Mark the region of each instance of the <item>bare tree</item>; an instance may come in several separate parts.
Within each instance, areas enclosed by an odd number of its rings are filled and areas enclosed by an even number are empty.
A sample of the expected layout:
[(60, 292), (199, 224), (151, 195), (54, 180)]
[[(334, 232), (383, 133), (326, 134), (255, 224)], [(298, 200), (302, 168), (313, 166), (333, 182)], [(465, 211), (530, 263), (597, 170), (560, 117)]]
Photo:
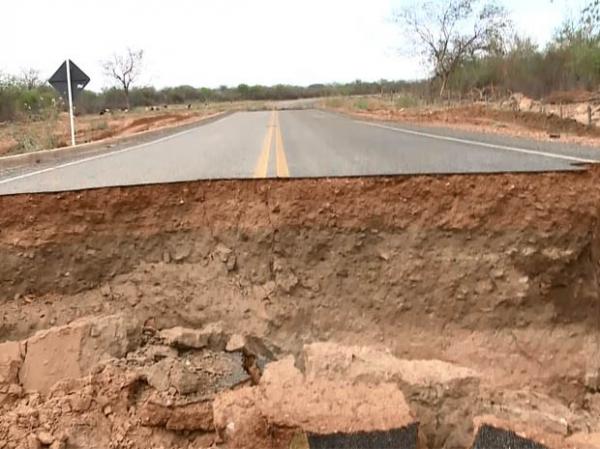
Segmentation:
[(501, 47), (506, 31), (511, 27), (506, 10), (493, 1), (471, 0), (429, 0), (406, 6), (395, 15), (396, 23), (402, 26), (413, 45), (412, 52), (421, 55), (433, 68), (434, 77), (440, 81), (440, 96), (444, 95), (450, 78), (457, 68), (469, 57), (474, 57)]
[(21, 83), (26, 89), (31, 90), (36, 88), (41, 85), (40, 73), (38, 70), (31, 68), (27, 69), (23, 69), (19, 79)]
[(131, 86), (139, 77), (141, 73), (144, 52), (141, 50), (133, 50), (129, 47), (123, 55), (114, 54), (112, 58), (104, 61), (103, 66), (105, 74), (116, 82), (123, 89), (125, 96), (127, 109), (131, 108), (129, 95)]
[(590, 0), (586, 6), (583, 11), (583, 17), (584, 21), (591, 25), (597, 26), (600, 21), (600, 0)]

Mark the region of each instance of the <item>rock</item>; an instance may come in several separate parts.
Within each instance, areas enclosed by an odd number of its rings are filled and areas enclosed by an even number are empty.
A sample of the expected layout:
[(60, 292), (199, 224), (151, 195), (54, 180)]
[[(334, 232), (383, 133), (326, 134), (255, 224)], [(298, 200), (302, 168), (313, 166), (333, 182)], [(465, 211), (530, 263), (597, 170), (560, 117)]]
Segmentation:
[(175, 361), (171, 367), (170, 373), (169, 375), (170, 385), (175, 388), (180, 395), (185, 395), (197, 392), (199, 387), (199, 377), (180, 361)]
[(113, 358), (122, 358), (138, 344), (141, 333), (139, 325), (134, 321), (127, 319), (123, 316), (117, 315), (101, 318), (92, 318), (80, 320), (68, 325), (39, 332), (26, 341), (27, 351), (19, 374), (22, 384), (26, 390), (47, 393), (53, 385), (62, 380), (79, 378), (90, 374), (95, 367)]
[(225, 350), (228, 352), (241, 352), (244, 348), (246, 343), (246, 339), (243, 335), (235, 334), (231, 336), (231, 337), (228, 341)]
[(146, 379), (149, 385), (158, 391), (163, 392), (168, 391), (171, 385), (170, 380), (170, 372), (173, 361), (172, 359), (165, 359), (153, 365), (144, 368), (142, 372)]
[(51, 445), (54, 441), (55, 439), (53, 435), (46, 431), (42, 431), (38, 432), (37, 437), (41, 444), (46, 446)]
[(382, 382), (399, 381), (410, 385), (425, 386), (440, 384), (444, 385), (464, 380), (479, 380), (479, 374), (470, 369), (438, 360), (407, 360), (399, 359), (387, 352), (377, 350), (370, 347), (347, 347), (338, 345), (334, 343), (318, 343), (305, 346), (303, 351), (306, 376), (311, 379), (319, 378), (334, 381), (343, 380), (353, 382), (357, 381), (376, 384)]
[(406, 428), (417, 424), (402, 393), (396, 384), (382, 383), (375, 385), (356, 382), (336, 381), (314, 378), (306, 378), (296, 367), (292, 356), (281, 361), (268, 364), (259, 386), (262, 396), (259, 402), (261, 413), (268, 422), (278, 427), (290, 429), (300, 429), (311, 434), (322, 435), (330, 435), (340, 433), (352, 433), (386, 431)]
[(56, 440), (50, 445), (50, 449), (66, 449), (66, 443), (63, 441)]
[(257, 369), (261, 372), (265, 369), (266, 364), (275, 360), (275, 356), (272, 350), (268, 348), (260, 338), (251, 336), (233, 335), (228, 342), (225, 349), (228, 352), (240, 352), (244, 354), (250, 364), (255, 364)]
[(16, 342), (9, 342), (0, 344), (0, 385), (7, 384), (16, 384), (19, 382), (18, 377), (23, 360), (23, 351), (20, 343)]
[(183, 262), (191, 256), (193, 248), (191, 244), (182, 244), (177, 246), (176, 246), (172, 252), (172, 257), (175, 262)]
[(269, 435), (267, 423), (261, 414), (258, 406), (259, 392), (257, 388), (246, 387), (236, 390), (223, 392), (216, 397), (213, 403), (214, 424), (219, 438), (233, 449), (263, 449), (270, 446), (267, 442), (269, 441)]
[(368, 433), (368, 437), (375, 437), (381, 432), (406, 432), (407, 438), (413, 438), (413, 445), (408, 447), (416, 447), (417, 424), (401, 392), (395, 384), (386, 383), (370, 384), (307, 378), (296, 368), (293, 356), (268, 365), (258, 386), (243, 388), (218, 394), (213, 403), (215, 425), (218, 435), (231, 448), (262, 448), (271, 446), (275, 434), (288, 438), (283, 441), (278, 440), (277, 444), (288, 447), (297, 430), (307, 433), (313, 438), (331, 439), (344, 434)]
[(164, 339), (167, 344), (185, 349), (202, 349), (208, 347), (217, 350), (221, 350), (225, 348), (226, 340), (221, 323), (214, 323), (206, 326), (201, 330), (178, 327), (164, 330), (160, 332), (160, 336)]
[(186, 395), (198, 391), (199, 383), (199, 376), (187, 367), (181, 360), (175, 359), (164, 359), (157, 363), (143, 369), (142, 373), (145, 377), (149, 385), (161, 392), (166, 392), (173, 388), (181, 395)]

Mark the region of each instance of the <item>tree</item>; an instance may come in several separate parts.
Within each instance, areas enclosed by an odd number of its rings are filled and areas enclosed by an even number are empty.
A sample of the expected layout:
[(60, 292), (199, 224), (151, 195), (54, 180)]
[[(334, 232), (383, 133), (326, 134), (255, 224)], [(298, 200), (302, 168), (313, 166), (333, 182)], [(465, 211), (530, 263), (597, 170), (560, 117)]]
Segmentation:
[(114, 54), (112, 58), (103, 62), (103, 67), (106, 75), (114, 80), (124, 91), (126, 103), (126, 107), (130, 109), (130, 89), (132, 85), (139, 77), (141, 73), (144, 52), (141, 50), (133, 50), (129, 47), (123, 55)]
[(40, 71), (32, 68), (22, 70), (21, 74), (20, 79), (21, 84), (28, 90), (32, 90), (38, 87), (42, 84), (40, 78)]
[(450, 78), (465, 59), (477, 57), (501, 49), (506, 32), (511, 26), (505, 9), (491, 1), (485, 3), (481, 0), (430, 0), (423, 3), (416, 3), (407, 6), (396, 14), (396, 22), (404, 28), (413, 45), (413, 53), (421, 54), (432, 67), (434, 78), (440, 81), (440, 96), (444, 95)]
[(590, 0), (588, 5), (584, 8), (583, 13), (583, 20), (590, 26), (597, 30), (600, 24), (600, 0)]

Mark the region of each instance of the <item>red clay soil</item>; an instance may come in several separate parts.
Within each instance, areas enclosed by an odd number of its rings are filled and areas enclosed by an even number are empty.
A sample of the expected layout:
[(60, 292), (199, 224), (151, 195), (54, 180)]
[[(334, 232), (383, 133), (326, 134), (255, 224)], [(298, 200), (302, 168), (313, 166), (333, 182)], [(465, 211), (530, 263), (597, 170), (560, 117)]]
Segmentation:
[[(600, 242), (599, 233), (600, 169), (592, 168), (580, 172), (527, 175), (385, 177), (320, 180), (211, 181), (51, 194), (0, 197), (0, 341), (28, 340), (39, 331), (118, 313), (144, 324), (146, 345), (161, 345), (154, 333), (175, 326), (198, 328), (219, 320), (228, 334), (252, 335), (278, 348), (279, 353), (300, 355), (304, 344), (323, 341), (347, 345), (387, 348), (393, 356), (410, 360), (437, 360), (480, 373), (480, 381), (431, 391), (418, 390), (404, 381), (395, 381), (422, 422), (431, 449), (467, 447), (471, 432), (472, 404), (520, 403), (522, 389), (533, 393), (552, 405), (561, 432), (600, 432), (596, 418), (600, 412), (599, 292)], [(109, 345), (110, 354), (122, 361), (114, 377), (121, 390), (95, 378), (87, 380), (96, 386), (91, 398), (110, 390), (116, 401), (111, 412), (94, 409), (99, 420), (115, 414), (114, 426), (103, 428), (109, 441), (116, 441), (126, 425), (134, 448), (149, 434), (165, 447), (201, 447), (211, 430), (194, 430), (190, 435), (176, 428), (190, 410), (152, 409), (151, 417), (163, 430), (148, 430), (131, 416), (139, 416), (141, 403), (154, 394), (145, 380), (126, 381), (122, 369), (142, 357)], [(185, 375), (171, 369), (180, 387), (186, 389)], [(0, 417), (0, 442), (3, 430), (17, 425)], [(36, 402), (51, 406), (44, 394)], [(20, 401), (33, 400), (16, 391)], [(76, 416), (89, 425), (85, 414)]]

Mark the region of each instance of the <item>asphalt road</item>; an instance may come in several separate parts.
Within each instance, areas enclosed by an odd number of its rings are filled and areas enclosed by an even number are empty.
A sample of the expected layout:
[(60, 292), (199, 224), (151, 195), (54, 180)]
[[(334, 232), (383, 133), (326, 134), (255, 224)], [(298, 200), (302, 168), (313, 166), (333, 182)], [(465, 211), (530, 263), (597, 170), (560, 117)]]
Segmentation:
[(236, 113), (211, 123), (153, 141), (77, 160), (72, 160), (11, 175), (0, 177), (0, 194), (74, 190), (90, 188), (213, 179), (280, 177), (317, 177), (407, 174), (530, 172), (578, 169), (578, 165), (600, 160), (600, 149), (523, 140), (495, 135), (488, 135), (376, 122), (366, 122), (323, 111), (309, 109)]

